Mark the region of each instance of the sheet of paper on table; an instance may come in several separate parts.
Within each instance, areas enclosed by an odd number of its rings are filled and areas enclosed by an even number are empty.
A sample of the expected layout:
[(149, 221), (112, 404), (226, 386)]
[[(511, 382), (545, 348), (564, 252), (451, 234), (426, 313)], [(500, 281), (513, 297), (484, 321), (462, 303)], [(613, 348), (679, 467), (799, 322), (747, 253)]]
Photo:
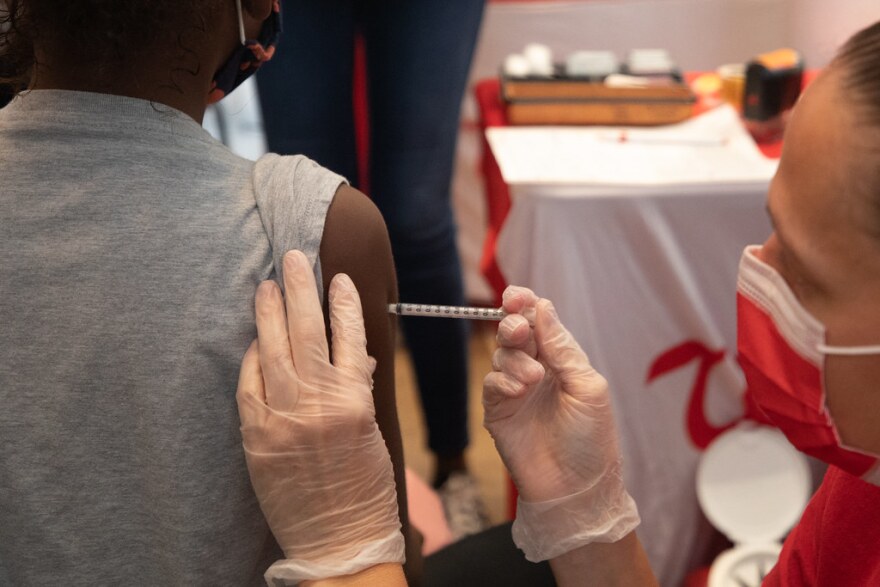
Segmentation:
[(766, 183), (774, 174), (779, 161), (765, 158), (744, 128), (735, 110), (728, 106), (723, 106), (679, 124), (657, 127), (503, 127), (487, 129), (486, 134), (505, 181), (509, 184), (584, 184), (618, 186), (726, 184), (731, 183)]

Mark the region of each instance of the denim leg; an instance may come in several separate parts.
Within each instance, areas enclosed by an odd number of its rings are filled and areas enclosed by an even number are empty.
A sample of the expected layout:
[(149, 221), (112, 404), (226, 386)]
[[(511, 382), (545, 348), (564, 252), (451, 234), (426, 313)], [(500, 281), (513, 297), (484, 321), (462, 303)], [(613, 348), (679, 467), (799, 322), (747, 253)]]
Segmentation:
[(353, 182), (357, 177), (352, 106), (352, 81), (354, 24), (354, 0), (284, 0), (282, 5), (283, 31), (275, 56), (259, 70), (257, 77), (262, 113), (269, 151), (281, 154), (303, 154)]
[[(483, 0), (283, 0), (284, 32), (276, 55), (257, 75), (269, 150), (283, 154), (302, 153), (354, 181), (357, 175), (352, 110), (352, 43), (356, 18), (362, 19), (367, 43), (371, 118), (371, 195), (385, 217), (392, 243), (402, 300), (427, 303), (462, 304), (464, 297), (449, 193), (460, 104), (483, 9)], [(456, 456), (467, 446), (467, 323), (463, 321), (404, 318), (403, 331), (412, 354), (429, 432), (429, 448), (440, 456)]]
[[(483, 10), (483, 0), (358, 0), (364, 3), (364, 31), (367, 50), (371, 120), (371, 192), (388, 225), (402, 301), (459, 305), (464, 303), (462, 276), (456, 244), (456, 231), (450, 200), (450, 188), (461, 103)], [(457, 456), (467, 447), (468, 329), (467, 321), (424, 318), (403, 318), (402, 327), (411, 353), (427, 424), (430, 449), (439, 456)]]

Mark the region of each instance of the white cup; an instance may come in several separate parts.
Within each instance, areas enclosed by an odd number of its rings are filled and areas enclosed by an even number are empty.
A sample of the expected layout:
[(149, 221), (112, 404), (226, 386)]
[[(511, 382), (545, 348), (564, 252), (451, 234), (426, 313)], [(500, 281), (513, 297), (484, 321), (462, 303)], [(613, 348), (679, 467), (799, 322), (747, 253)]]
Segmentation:
[(530, 43), (523, 49), (523, 55), (528, 61), (530, 65), (530, 74), (536, 76), (552, 76), (554, 73), (553, 54), (551, 50), (548, 46), (538, 43)]

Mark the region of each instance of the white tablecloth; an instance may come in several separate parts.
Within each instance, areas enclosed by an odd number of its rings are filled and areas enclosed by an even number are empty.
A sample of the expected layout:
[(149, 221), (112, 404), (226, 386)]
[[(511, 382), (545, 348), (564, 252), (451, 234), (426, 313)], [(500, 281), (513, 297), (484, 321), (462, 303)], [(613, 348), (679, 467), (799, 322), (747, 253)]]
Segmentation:
[[(735, 361), (735, 281), (739, 257), (746, 244), (763, 242), (770, 230), (763, 207), (772, 166), (765, 171), (763, 179), (689, 182), (684, 184), (626, 186), (624, 169), (618, 185), (510, 180), (512, 207), (498, 240), (497, 257), (507, 283), (524, 285), (553, 300), (562, 319), (609, 382), (624, 455), (625, 478), (643, 516), (639, 534), (662, 585), (677, 587), (689, 569), (704, 558), (710, 529), (700, 513), (694, 489), (695, 470), (701, 450), (716, 433), (715, 428), (736, 420), (742, 413), (743, 380)], [(506, 180), (511, 175), (510, 160), (495, 142), (492, 147)], [(700, 150), (709, 146), (693, 146), (694, 165), (701, 165)], [(555, 157), (545, 151), (540, 157)]]

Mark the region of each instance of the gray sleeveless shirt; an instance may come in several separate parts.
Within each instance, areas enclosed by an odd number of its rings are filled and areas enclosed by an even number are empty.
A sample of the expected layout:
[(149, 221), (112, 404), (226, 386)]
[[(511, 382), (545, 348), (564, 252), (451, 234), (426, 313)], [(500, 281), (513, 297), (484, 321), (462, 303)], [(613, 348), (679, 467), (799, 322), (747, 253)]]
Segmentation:
[(299, 248), (316, 261), (328, 205), (343, 179), (302, 157), (266, 156), (255, 164), (234, 155), (186, 115), (158, 104), (117, 96), (53, 90), (31, 92), (0, 111), (0, 458), (0, 585), (258, 585), (267, 566), (282, 556), (262, 516), (246, 472), (234, 396), (241, 357), (255, 335), (253, 301), (256, 284), (273, 274), (285, 250)]

